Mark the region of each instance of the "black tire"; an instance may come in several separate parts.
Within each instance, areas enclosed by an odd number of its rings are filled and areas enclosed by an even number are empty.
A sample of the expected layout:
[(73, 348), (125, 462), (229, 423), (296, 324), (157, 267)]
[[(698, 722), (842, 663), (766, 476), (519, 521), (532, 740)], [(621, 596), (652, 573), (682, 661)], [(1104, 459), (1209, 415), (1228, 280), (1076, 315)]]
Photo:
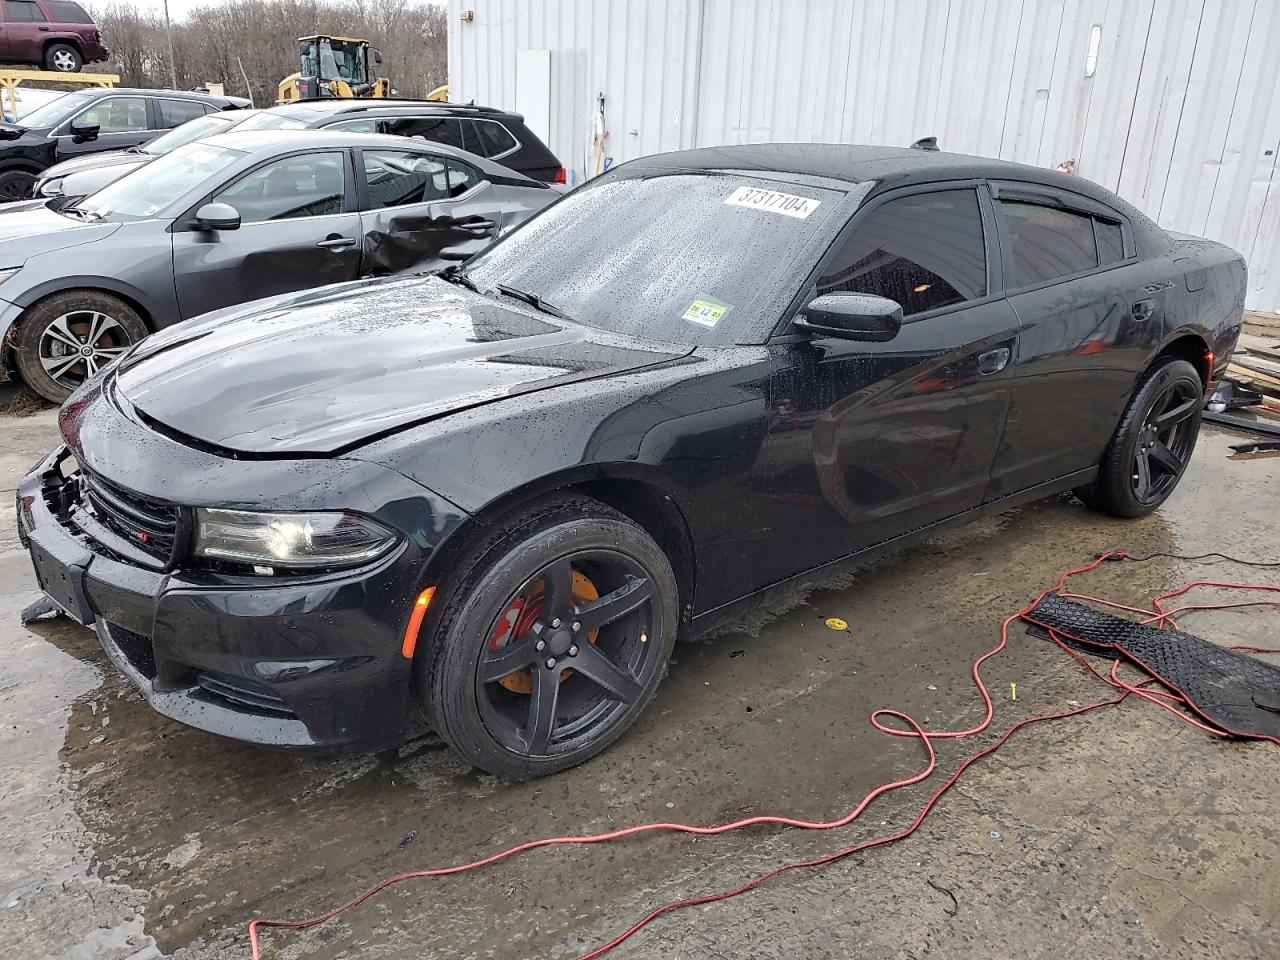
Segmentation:
[(1127, 407), (1101, 461), (1098, 476), (1091, 484), (1074, 491), (1090, 507), (1123, 518), (1143, 517), (1156, 509), (1172, 494), (1185, 470), (1198, 438), (1203, 407), (1204, 384), (1195, 368), (1185, 360), (1164, 357), (1147, 370)]
[(0, 203), (14, 202), (33, 198), (34, 188), (37, 178), (34, 174), (20, 170), (0, 171)]
[[(649, 703), (666, 671), (676, 637), (679, 600), (675, 578), (665, 553), (639, 525), (604, 504), (582, 496), (556, 495), (538, 500), (497, 523), (455, 562), (424, 626), (415, 661), (415, 687), (430, 721), (446, 742), (478, 768), (509, 779), (527, 779), (553, 773), (584, 762), (616, 741)], [(585, 580), (600, 599), (581, 602), (578, 591)], [(572, 619), (552, 619), (554, 611), (572, 609)], [(591, 631), (592, 610), (602, 626)]]
[(56, 72), (79, 73), (83, 65), (83, 58), (79, 50), (73, 45), (66, 43), (54, 43), (49, 45), (44, 54), (44, 61), (45, 69)]
[(76, 387), (149, 333), (147, 326), (137, 312), (121, 299), (101, 291), (79, 290), (52, 295), (29, 308), (18, 322), (14, 344), (15, 359), (19, 374), (29, 387), (46, 399), (60, 404)]

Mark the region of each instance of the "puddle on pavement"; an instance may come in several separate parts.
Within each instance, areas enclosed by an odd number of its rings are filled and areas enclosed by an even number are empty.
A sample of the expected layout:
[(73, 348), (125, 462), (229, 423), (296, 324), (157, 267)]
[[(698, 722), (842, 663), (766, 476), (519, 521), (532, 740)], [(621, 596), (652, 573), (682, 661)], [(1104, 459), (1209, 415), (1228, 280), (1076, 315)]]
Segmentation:
[[(1101, 517), (1065, 498), (1034, 504), (930, 542), (722, 634), (717, 640), (680, 647), (658, 697), (625, 739), (588, 765), (532, 784), (510, 784), (479, 774), (427, 736), (392, 756), (320, 757), (265, 751), (190, 730), (156, 716), (107, 663), (90, 632), (59, 622), (17, 629), (19, 658), (0, 667), (0, 709), (12, 729), (2, 750), (21, 775), (5, 789), (6, 826), (2, 858), (43, 879), (25, 906), (1, 920), (35, 956), (45, 954), (26, 925), (46, 921), (71, 956), (128, 956), (153, 938), (165, 955), (245, 957), (244, 925), (252, 916), (300, 917), (323, 911), (389, 874), (464, 861), (538, 836), (605, 830), (647, 820), (717, 821), (766, 811), (826, 820), (843, 814), (873, 786), (919, 767), (919, 746), (875, 733), (866, 720), (877, 706), (901, 708), (932, 728), (968, 725), (981, 717), (968, 673), (972, 658), (995, 642), (1000, 618), (1023, 604), (1059, 572), (1105, 549), (1180, 552), (1226, 549), (1246, 556), (1277, 541), (1276, 521), (1248, 504), (1275, 489), (1280, 463), (1232, 464), (1224, 457), (1231, 435), (1206, 430), (1203, 448), (1176, 498), (1158, 515), (1128, 524)], [(388, 955), (481, 955), (501, 959), (572, 956), (663, 900), (740, 881), (777, 859), (846, 843), (892, 819), (900, 803), (889, 797), (872, 807), (866, 832), (823, 837), (755, 833), (717, 838), (647, 837), (601, 848), (543, 850), (465, 877), (405, 883), (329, 926), (303, 934), (267, 933), (270, 957), (339, 957), (377, 946)], [(997, 697), (1014, 681), (1027, 708), (1063, 706), (1062, 664), (1017, 632), (1011, 653), (993, 663), (990, 674)], [(1105, 595), (1140, 600), (1186, 578), (1182, 567), (1166, 562), (1104, 566), (1089, 585)], [(30, 594), (29, 573), (8, 553), (0, 588), (7, 625)], [(53, 897), (54, 884), (64, 879), (98, 888), (71, 904)], [(849, 632), (827, 628), (829, 616), (847, 620)]]

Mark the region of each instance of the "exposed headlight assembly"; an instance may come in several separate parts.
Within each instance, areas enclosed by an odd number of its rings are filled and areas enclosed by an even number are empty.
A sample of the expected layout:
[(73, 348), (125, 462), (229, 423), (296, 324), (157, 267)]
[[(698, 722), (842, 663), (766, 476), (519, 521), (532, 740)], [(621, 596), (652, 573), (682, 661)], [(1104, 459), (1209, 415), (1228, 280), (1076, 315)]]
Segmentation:
[(398, 535), (380, 523), (358, 514), (338, 511), (283, 513), (273, 513), (198, 507), (195, 555), (203, 559), (252, 565), (256, 574), (271, 575), (277, 567), (293, 570), (312, 570), (350, 567), (369, 562), (387, 553), (398, 542)]
[(44, 182), (39, 185), (37, 190), (37, 194), (42, 197), (55, 197), (63, 195), (64, 191), (64, 178), (59, 177)]
[(2, 284), (17, 274), (22, 269), (21, 265), (12, 267), (0, 268), (0, 284)]

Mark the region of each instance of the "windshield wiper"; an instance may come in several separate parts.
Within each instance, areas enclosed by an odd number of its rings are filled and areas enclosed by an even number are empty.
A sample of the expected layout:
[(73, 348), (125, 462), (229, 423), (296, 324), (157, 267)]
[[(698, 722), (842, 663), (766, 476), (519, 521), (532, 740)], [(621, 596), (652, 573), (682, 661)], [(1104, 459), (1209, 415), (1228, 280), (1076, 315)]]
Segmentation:
[(523, 290), (504, 284), (497, 284), (496, 288), (499, 292), (525, 303), (544, 313), (560, 319), (565, 319), (565, 315), (557, 308), (543, 300), (535, 293)]
[(64, 208), (61, 212), (73, 215), (77, 215), (80, 219), (91, 222), (103, 219), (106, 214), (76, 206)]
[(437, 272), (437, 276), (451, 283), (461, 286), (478, 293), (481, 292), (475, 282), (461, 272), (461, 265), (457, 264), (453, 264)]

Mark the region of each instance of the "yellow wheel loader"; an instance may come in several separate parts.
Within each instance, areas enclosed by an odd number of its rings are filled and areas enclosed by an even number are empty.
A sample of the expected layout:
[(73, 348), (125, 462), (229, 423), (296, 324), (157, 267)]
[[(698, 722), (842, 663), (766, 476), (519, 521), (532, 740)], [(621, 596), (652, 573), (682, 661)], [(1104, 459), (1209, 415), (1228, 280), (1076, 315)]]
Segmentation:
[(328, 98), (385, 98), (390, 96), (391, 84), (389, 78), (372, 76), (371, 66), (382, 64), (381, 52), (371, 49), (367, 39), (322, 35), (299, 38), (300, 70), (279, 82), (278, 101), (282, 103), (305, 99)]

